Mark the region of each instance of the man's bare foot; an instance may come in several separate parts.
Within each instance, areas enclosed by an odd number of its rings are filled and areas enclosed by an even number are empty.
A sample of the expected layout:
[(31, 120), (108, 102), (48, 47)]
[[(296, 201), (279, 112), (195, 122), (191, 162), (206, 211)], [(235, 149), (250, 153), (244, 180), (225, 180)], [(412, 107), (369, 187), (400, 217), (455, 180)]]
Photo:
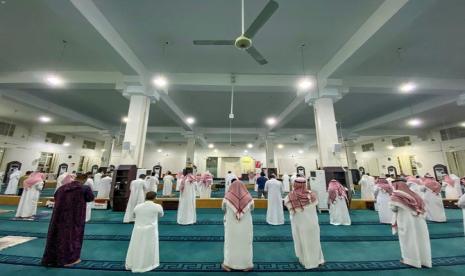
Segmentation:
[(223, 264), (220, 266), (222, 267), (224, 271), (229, 272), (232, 270), (227, 266)]
[(81, 259), (79, 259), (74, 262), (69, 264), (63, 265), (66, 267), (70, 267), (80, 263), (81, 261)]

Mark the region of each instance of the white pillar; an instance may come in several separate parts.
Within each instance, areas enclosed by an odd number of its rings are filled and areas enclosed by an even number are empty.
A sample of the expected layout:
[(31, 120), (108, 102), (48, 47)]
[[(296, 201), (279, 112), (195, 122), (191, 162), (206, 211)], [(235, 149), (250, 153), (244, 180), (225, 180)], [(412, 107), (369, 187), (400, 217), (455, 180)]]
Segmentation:
[(108, 167), (110, 164), (111, 155), (113, 148), (114, 139), (112, 135), (108, 134), (104, 134), (105, 139), (104, 144), (102, 155), (101, 167)]
[(347, 141), (345, 144), (346, 149), (347, 163), (348, 163), (347, 165), (349, 169), (357, 169), (357, 163), (355, 149), (355, 145), (353, 141)]
[(151, 102), (150, 98), (144, 95), (132, 95), (130, 98), (130, 102), (124, 138), (121, 162), (121, 164), (142, 166), (148, 120), (149, 111)]
[(317, 140), (319, 155), (319, 166), (322, 167), (341, 166), (340, 162), (338, 159), (338, 154), (334, 154), (333, 149), (334, 149), (334, 145), (339, 143), (338, 139), (336, 123), (333, 104), (333, 100), (330, 98), (320, 98), (314, 100), (313, 104), (314, 110), (315, 124)]
[(274, 142), (273, 137), (268, 136), (266, 139), (265, 143), (266, 149), (266, 168), (276, 168), (275, 163), (274, 144)]
[(187, 144), (186, 161), (186, 167), (192, 167), (193, 163), (194, 165), (195, 149), (195, 138), (193, 134), (189, 134), (185, 136), (188, 138)]

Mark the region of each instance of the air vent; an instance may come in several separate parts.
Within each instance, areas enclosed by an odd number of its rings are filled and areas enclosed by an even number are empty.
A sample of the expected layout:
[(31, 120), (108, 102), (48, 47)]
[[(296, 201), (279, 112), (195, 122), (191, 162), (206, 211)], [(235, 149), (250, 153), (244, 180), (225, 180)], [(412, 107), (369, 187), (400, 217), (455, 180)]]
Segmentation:
[(15, 129), (16, 126), (13, 124), (6, 123), (2, 122), (0, 122), (0, 135), (5, 136), (13, 136)]
[(82, 148), (87, 149), (95, 149), (96, 147), (96, 142), (85, 140), (83, 142)]
[(375, 151), (374, 144), (375, 143), (369, 143), (367, 144), (362, 144), (362, 151), (364, 152)]
[(399, 147), (410, 146), (411, 144), (410, 137), (408, 136), (402, 136), (404, 137), (395, 138), (391, 140), (394, 147)]
[(54, 133), (47, 132), (46, 135), (45, 142), (56, 144), (63, 144), (64, 142), (66, 137), (63, 135), (58, 134)]
[(465, 128), (463, 127), (451, 127), (453, 128), (449, 128), (441, 130), (440, 129), (441, 140), (444, 141), (456, 139), (461, 138), (465, 138)]

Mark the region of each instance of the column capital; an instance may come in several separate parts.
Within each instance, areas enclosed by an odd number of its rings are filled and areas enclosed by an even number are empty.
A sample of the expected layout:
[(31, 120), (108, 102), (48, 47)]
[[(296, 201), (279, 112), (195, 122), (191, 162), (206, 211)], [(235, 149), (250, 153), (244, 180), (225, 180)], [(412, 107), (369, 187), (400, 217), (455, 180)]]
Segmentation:
[(159, 93), (154, 89), (150, 88), (147, 88), (141, 85), (127, 85), (123, 90), (123, 96), (127, 97), (136, 96), (145, 96), (149, 98), (152, 103), (154, 103), (158, 101), (160, 97)]
[(333, 103), (334, 102), (341, 99), (343, 94), (340, 88), (327, 88), (320, 90), (319, 95), (318, 95), (316, 91), (312, 93), (309, 93), (305, 98), (305, 102), (309, 105), (313, 105), (316, 100), (323, 98), (327, 98), (332, 99)]
[(183, 136), (186, 138), (190, 139), (195, 138), (195, 133), (192, 131), (185, 131), (182, 133), (182, 137)]

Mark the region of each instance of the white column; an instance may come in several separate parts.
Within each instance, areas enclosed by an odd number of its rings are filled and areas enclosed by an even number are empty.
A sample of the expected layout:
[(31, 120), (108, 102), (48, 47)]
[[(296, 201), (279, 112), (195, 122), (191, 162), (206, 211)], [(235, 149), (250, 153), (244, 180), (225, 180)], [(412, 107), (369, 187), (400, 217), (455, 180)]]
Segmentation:
[(114, 139), (112, 135), (110, 134), (104, 134), (105, 139), (104, 144), (102, 155), (101, 167), (108, 167), (110, 164), (111, 155), (113, 148)]
[(355, 145), (353, 141), (351, 140), (345, 142), (346, 151), (347, 161), (348, 164), (347, 165), (349, 169), (357, 169), (357, 163), (355, 149)]
[(266, 151), (266, 168), (276, 168), (275, 163), (274, 144), (274, 140), (272, 136), (268, 136), (266, 139), (265, 143)]
[(186, 162), (186, 167), (190, 167), (194, 164), (195, 150), (195, 136), (192, 134), (191, 134), (186, 135), (186, 136), (188, 140), (187, 143)]
[(122, 153), (121, 164), (142, 166), (143, 156), (145, 145), (147, 126), (151, 100), (150, 98), (144, 95), (132, 95), (130, 98), (130, 102), (128, 114), (128, 121), (126, 124)]
[(333, 100), (330, 98), (318, 98), (320, 99), (315, 99), (313, 103), (315, 120), (315, 124), (317, 140), (319, 155), (319, 167), (341, 166), (340, 162), (338, 159), (338, 154), (334, 154), (333, 149), (334, 149), (334, 145), (339, 143), (338, 139), (336, 123), (333, 104)]

